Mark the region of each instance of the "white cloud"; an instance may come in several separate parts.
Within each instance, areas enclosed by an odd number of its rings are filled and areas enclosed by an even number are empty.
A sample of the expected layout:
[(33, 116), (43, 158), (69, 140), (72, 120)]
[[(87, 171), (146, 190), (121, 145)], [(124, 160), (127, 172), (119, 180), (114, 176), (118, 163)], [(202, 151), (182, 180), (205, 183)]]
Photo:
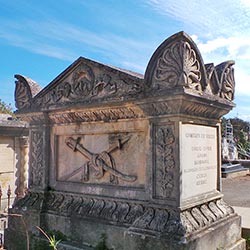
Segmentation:
[[(62, 22), (54, 20), (40, 22), (40, 21), (27, 20), (19, 24), (7, 21), (1, 26), (0, 38), (4, 39), (13, 45), (40, 54), (72, 62), (81, 55), (87, 57), (91, 54), (97, 54), (100, 56), (110, 58), (106, 61), (112, 61), (112, 58), (120, 59), (120, 66), (124, 67), (127, 66), (134, 70), (139, 70), (141, 72), (150, 55), (151, 45), (146, 41), (142, 41), (105, 32), (101, 33), (95, 33), (83, 28), (78, 27)], [(134, 62), (138, 62), (138, 64), (128, 64), (128, 61)]]
[(221, 36), (227, 36), (230, 34), (240, 34), (243, 32), (249, 34), (250, 18), (250, 10), (249, 1), (245, 0), (241, 1), (240, 5), (238, 1), (230, 0), (206, 0), (202, 1), (198, 0), (167, 0), (169, 1), (161, 0), (148, 0), (148, 2), (154, 9), (160, 13), (169, 17), (174, 18), (178, 21), (183, 23), (183, 26), (186, 27), (188, 32), (196, 33), (205, 38), (209, 38)]
[[(241, 70), (236, 64), (235, 67), (235, 74), (236, 90), (236, 94), (239, 96), (249, 96), (250, 98), (250, 72), (248, 72)], [(250, 114), (250, 105), (248, 108)]]
[(234, 37), (224, 38), (222, 37), (207, 41), (206, 43), (202, 43), (198, 41), (197, 45), (199, 48), (202, 54), (208, 54), (216, 51), (219, 52), (219, 50), (223, 51), (225, 54), (225, 50), (226, 52), (225, 56), (230, 58), (241, 59), (249, 60), (250, 58), (250, 36), (245, 38), (241, 37)]

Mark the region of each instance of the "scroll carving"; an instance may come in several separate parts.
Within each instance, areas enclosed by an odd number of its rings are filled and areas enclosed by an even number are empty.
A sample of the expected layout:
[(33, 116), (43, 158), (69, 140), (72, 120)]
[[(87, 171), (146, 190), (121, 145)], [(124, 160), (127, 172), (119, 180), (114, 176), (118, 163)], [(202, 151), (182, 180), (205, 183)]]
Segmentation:
[(175, 140), (171, 127), (158, 127), (156, 131), (156, 167), (155, 165), (156, 176), (155, 185), (156, 197), (163, 198), (167, 198), (171, 197), (173, 191), (174, 185), (174, 173), (175, 163), (173, 153), (173, 149)]
[(229, 101), (231, 101), (234, 99), (235, 83), (234, 75), (234, 71), (233, 64), (234, 66), (234, 61), (227, 61), (215, 66), (212, 64), (208, 64), (204, 66), (206, 66), (207, 74), (208, 79), (211, 92), (216, 95), (219, 95), (220, 97)]
[(216, 67), (217, 69), (220, 73), (219, 73), (221, 81), (221, 89), (220, 96), (225, 99), (231, 101), (234, 99), (235, 82), (234, 75), (234, 71), (233, 67), (234, 63), (233, 61), (229, 61), (221, 64)]
[(30, 161), (31, 181), (30, 185), (33, 187), (35, 186), (40, 187), (42, 186), (44, 178), (44, 173), (43, 154), (43, 136), (42, 132), (39, 132), (35, 131), (37, 132), (32, 132), (31, 143), (31, 157)]

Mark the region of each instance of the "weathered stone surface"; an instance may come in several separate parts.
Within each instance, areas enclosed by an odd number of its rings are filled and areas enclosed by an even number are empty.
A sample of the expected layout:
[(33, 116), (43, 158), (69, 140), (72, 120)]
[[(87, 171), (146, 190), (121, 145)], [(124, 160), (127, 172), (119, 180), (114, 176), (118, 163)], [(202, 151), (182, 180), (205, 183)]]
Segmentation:
[[(16, 194), (21, 197), (25, 194), (24, 193), (27, 188), (27, 177), (28, 145), (27, 141), (28, 139), (28, 128), (26, 123), (14, 118), (7, 114), (0, 114), (0, 182), (1, 202), (0, 211), (6, 211), (8, 207), (8, 202), (11, 207)], [(8, 192), (10, 197), (9, 202), (8, 201)]]
[[(144, 77), (137, 74), (91, 61), (81, 57), (34, 97), (28, 99), (28, 105), (18, 109), (17, 114), (30, 123), (30, 191), (25, 198), (17, 201), (13, 209), (17, 213), (34, 215), (33, 223), (37, 223), (46, 230), (59, 230), (68, 236), (72, 249), (96, 245), (102, 233), (107, 234), (107, 243), (110, 248), (122, 250), (131, 249), (216, 249), (222, 247), (226, 249), (244, 249), (240, 234), (240, 219), (228, 205), (223, 202), (220, 188), (220, 118), (235, 106), (232, 101), (234, 94), (233, 62), (226, 62), (217, 66), (205, 65), (197, 47), (187, 34), (180, 32), (169, 38), (160, 45), (151, 58)], [(34, 233), (30, 224), (30, 231)]]

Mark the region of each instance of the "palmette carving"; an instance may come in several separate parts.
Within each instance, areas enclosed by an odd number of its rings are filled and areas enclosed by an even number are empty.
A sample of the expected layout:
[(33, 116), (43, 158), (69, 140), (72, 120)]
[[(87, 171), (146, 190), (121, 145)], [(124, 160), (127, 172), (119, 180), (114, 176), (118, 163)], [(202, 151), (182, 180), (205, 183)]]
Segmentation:
[(200, 83), (201, 79), (200, 64), (196, 57), (196, 53), (191, 47), (189, 43), (184, 41), (177, 41), (168, 46), (163, 53), (163, 55), (158, 59), (155, 71), (154, 77), (157, 81), (162, 82), (159, 86), (164, 85), (164, 87), (171, 88), (178, 86), (184, 86), (199, 91), (203, 90)]

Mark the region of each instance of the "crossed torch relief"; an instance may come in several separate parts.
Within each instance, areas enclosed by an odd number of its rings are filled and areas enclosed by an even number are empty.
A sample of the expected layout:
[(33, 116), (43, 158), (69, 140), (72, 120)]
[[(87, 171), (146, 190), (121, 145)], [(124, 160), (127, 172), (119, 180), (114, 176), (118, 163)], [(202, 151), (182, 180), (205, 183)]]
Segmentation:
[(85, 182), (89, 181), (89, 177), (90, 173), (89, 169), (93, 167), (94, 173), (94, 177), (97, 179), (101, 179), (107, 171), (110, 175), (110, 182), (114, 184), (118, 184), (118, 179), (120, 179), (129, 182), (133, 182), (137, 180), (137, 176), (125, 174), (117, 170), (114, 158), (112, 157), (112, 153), (118, 150), (122, 150), (124, 144), (126, 144), (131, 138), (118, 139), (117, 144), (111, 147), (106, 151), (104, 151), (98, 154), (95, 154), (91, 152), (80, 143), (81, 137), (76, 138), (68, 137), (65, 141), (66, 145), (70, 148), (75, 152), (77, 151), (83, 155), (88, 161), (82, 166), (71, 173), (62, 177), (62, 180), (66, 181), (81, 172), (81, 182)]

